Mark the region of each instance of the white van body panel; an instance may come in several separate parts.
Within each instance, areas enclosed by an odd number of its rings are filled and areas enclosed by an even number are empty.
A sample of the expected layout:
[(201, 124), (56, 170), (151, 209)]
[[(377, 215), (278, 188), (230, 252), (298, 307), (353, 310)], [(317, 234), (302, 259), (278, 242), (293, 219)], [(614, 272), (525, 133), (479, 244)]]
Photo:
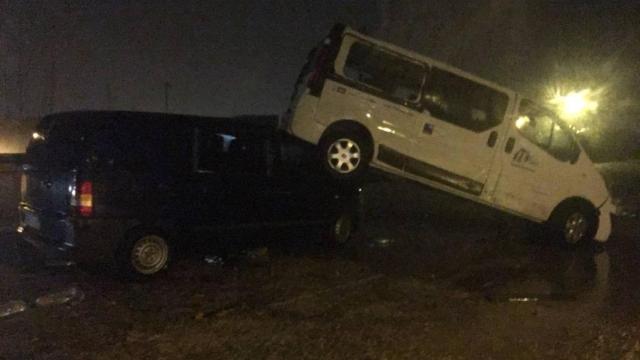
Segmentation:
[[(598, 212), (599, 224), (595, 240), (606, 241), (611, 231), (611, 214), (613, 210), (604, 181), (582, 148), (576, 162), (561, 161), (523, 136), (515, 126), (520, 98), (514, 91), (429, 58), (360, 34), (347, 28), (333, 68), (336, 78), (328, 77), (319, 96), (314, 96), (305, 91), (295, 98), (290, 108), (287, 130), (294, 135), (313, 144), (318, 144), (325, 130), (334, 123), (345, 120), (357, 122), (369, 131), (374, 143), (371, 166), (492, 207), (537, 222), (548, 221), (557, 206), (570, 199), (580, 199), (591, 204)], [(408, 61), (419, 63), (427, 68), (435, 67), (482, 85), (507, 97), (508, 104), (501, 122), (481, 131), (473, 131), (436, 117), (427, 111), (407, 103), (403, 105), (376, 95), (364, 87), (354, 87), (340, 80), (350, 48), (356, 42), (373, 44)], [(391, 164), (389, 160), (381, 161), (385, 156), (389, 159), (400, 158), (408, 161), (401, 166)], [(422, 167), (422, 173), (408, 171), (409, 164)], [(511, 151), (506, 150), (511, 139), (513, 144)], [(489, 141), (495, 135), (495, 144)]]

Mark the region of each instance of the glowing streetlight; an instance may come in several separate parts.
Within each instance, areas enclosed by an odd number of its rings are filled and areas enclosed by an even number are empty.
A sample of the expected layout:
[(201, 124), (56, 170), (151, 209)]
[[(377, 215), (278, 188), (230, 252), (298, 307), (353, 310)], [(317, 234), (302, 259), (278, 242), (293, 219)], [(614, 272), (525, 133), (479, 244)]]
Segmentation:
[(549, 102), (555, 106), (560, 116), (561, 117), (567, 120), (575, 120), (589, 114), (593, 114), (597, 112), (599, 104), (598, 100), (599, 92), (588, 88), (582, 90), (569, 92), (564, 94), (559, 91), (555, 91)]

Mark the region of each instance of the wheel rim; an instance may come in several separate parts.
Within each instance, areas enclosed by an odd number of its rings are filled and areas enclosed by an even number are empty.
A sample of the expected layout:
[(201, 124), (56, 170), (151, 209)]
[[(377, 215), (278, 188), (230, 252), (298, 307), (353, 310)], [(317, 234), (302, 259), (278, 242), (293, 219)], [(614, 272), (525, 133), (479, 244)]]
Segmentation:
[(573, 244), (577, 243), (585, 237), (588, 229), (588, 222), (586, 218), (582, 213), (576, 212), (569, 216), (566, 222), (564, 231), (565, 239), (568, 243)]
[(351, 139), (342, 138), (333, 142), (329, 147), (327, 153), (327, 160), (330, 168), (340, 173), (345, 174), (351, 173), (357, 169), (360, 163), (362, 154), (359, 145)]
[(153, 274), (161, 270), (166, 266), (169, 255), (169, 249), (165, 240), (157, 235), (147, 235), (142, 237), (135, 243), (131, 253), (131, 262), (136, 271), (142, 274), (148, 275)]
[(347, 215), (342, 215), (336, 222), (333, 229), (333, 233), (335, 241), (339, 243), (343, 243), (347, 241), (351, 235), (352, 223), (351, 218)]

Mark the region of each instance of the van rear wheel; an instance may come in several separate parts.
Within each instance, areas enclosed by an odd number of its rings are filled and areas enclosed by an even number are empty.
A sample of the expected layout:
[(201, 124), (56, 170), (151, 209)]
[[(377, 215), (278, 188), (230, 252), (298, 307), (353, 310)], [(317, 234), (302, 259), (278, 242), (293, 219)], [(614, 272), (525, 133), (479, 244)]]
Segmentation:
[(372, 155), (372, 146), (366, 137), (357, 132), (340, 129), (332, 132), (322, 138), (319, 145), (320, 154), (323, 166), (330, 176), (334, 179), (344, 181), (357, 179), (361, 178), (368, 168)]
[(141, 232), (137, 231), (132, 234), (122, 243), (118, 250), (117, 255), (118, 269), (123, 276), (132, 279), (140, 280), (153, 277), (164, 271), (168, 267), (171, 257), (171, 248), (169, 243), (165, 237), (153, 232)]
[(346, 245), (352, 237), (354, 231), (356, 218), (355, 220), (354, 215), (350, 210), (344, 210), (338, 217), (334, 219), (330, 225), (327, 230), (327, 234), (330, 245), (340, 247)]

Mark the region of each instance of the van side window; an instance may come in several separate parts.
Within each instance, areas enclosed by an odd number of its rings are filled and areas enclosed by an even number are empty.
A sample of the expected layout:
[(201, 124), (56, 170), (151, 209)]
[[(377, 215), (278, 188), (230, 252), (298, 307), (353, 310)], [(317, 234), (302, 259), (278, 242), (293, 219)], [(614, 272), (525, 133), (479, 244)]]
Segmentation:
[(195, 129), (194, 154), (194, 171), (202, 173), (218, 173), (225, 176), (243, 174), (266, 174), (268, 145), (265, 139), (255, 139), (251, 137), (243, 136), (213, 129)]
[(516, 126), (524, 137), (533, 143), (545, 149), (549, 148), (549, 145), (553, 128), (553, 120), (549, 117), (545, 115), (537, 115), (532, 114), (528, 115), (520, 115), (516, 122)]
[(483, 85), (437, 68), (433, 68), (431, 74), (425, 86), (423, 97), (423, 106), (429, 111), (432, 116), (476, 132), (484, 131), (496, 126), (502, 122), (504, 117), (509, 100), (508, 95)]
[(579, 149), (573, 138), (569, 133), (569, 132), (557, 124), (555, 124), (553, 130), (551, 141), (549, 148), (549, 152), (555, 157), (562, 161), (568, 161), (573, 159), (577, 159), (576, 154)]
[(575, 157), (579, 149), (573, 138), (569, 132), (558, 124), (551, 113), (534, 106), (532, 102), (528, 100), (522, 100), (518, 117), (515, 124), (519, 132), (527, 139), (538, 146), (542, 148), (556, 158), (562, 161), (568, 161)]
[(417, 63), (412, 62), (400, 57), (367, 44), (357, 42), (352, 45), (343, 70), (345, 77), (373, 89), (381, 94), (405, 105), (417, 101), (419, 97), (425, 71), (424, 67)]
[(220, 171), (228, 167), (231, 161), (231, 156), (230, 152), (232, 145), (236, 138), (229, 134), (219, 133), (211, 129), (195, 129), (194, 144), (194, 169), (198, 172), (215, 172)]

